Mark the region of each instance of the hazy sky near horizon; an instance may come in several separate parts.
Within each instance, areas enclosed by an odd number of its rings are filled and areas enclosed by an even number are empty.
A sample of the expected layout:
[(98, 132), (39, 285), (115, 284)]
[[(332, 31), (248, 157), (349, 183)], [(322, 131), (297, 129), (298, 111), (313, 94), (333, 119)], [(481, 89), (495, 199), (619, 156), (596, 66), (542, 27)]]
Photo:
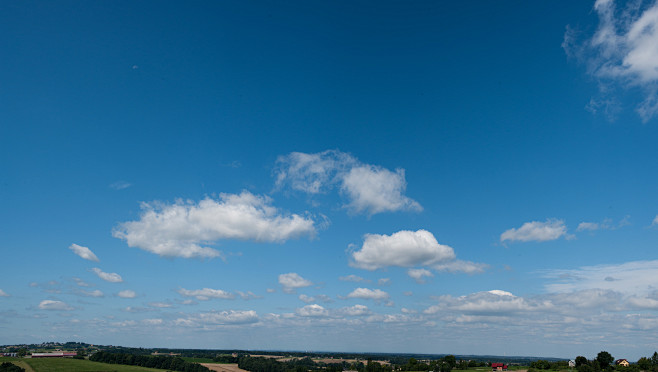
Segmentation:
[(632, 361), (658, 350), (658, 145), (658, 5), (654, 2), (587, 1), (361, 2), (7, 1), (0, 3), (0, 244), (0, 344), (64, 341), (156, 347), (521, 355), (594, 358), (601, 349)]

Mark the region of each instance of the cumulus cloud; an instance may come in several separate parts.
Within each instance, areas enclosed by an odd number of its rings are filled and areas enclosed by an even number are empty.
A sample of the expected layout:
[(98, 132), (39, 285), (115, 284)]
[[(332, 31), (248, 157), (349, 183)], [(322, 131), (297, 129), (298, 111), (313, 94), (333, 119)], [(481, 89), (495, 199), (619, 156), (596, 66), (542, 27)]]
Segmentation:
[(372, 270), (392, 266), (406, 267), (419, 266), (428, 266), (446, 261), (453, 260), (455, 256), (453, 249), (446, 245), (439, 244), (433, 235), (426, 230), (410, 231), (403, 230), (390, 235), (367, 234), (361, 249), (352, 253), (352, 266), (368, 270)]
[(425, 283), (425, 278), (433, 277), (433, 275), (429, 270), (425, 269), (408, 269), (407, 274), (417, 282), (420, 284)]
[(314, 283), (306, 279), (305, 279), (296, 273), (289, 273), (285, 274), (280, 274), (278, 278), (279, 284), (283, 287), (283, 291), (287, 293), (294, 293), (296, 289), (310, 286)]
[(346, 298), (371, 299), (369, 300), (381, 301), (386, 300), (390, 297), (388, 293), (379, 289), (357, 288), (347, 295)]
[(568, 55), (576, 56), (586, 64), (589, 74), (599, 79), (604, 101), (609, 100), (610, 90), (636, 88), (643, 92), (644, 100), (635, 108), (642, 120), (646, 122), (654, 116), (658, 111), (658, 3), (654, 2), (648, 5), (636, 1), (630, 2), (618, 10), (614, 0), (597, 0), (593, 6), (599, 18), (599, 25), (593, 36), (582, 43), (578, 43), (574, 29), (568, 26), (563, 45)]
[(117, 296), (123, 298), (134, 298), (137, 296), (136, 292), (135, 292), (131, 290), (123, 290), (119, 292), (118, 292)]
[(316, 304), (310, 304), (312, 305), (307, 305), (301, 308), (298, 308), (296, 311), (297, 314), (304, 317), (325, 317), (329, 315), (329, 311), (320, 305)]
[(114, 237), (125, 240), (130, 247), (136, 247), (161, 256), (191, 258), (207, 258), (220, 257), (221, 253), (215, 249), (201, 245), (219, 240), (226, 239), (252, 240), (259, 242), (280, 242), (306, 235), (312, 236), (315, 232), (314, 221), (310, 218), (295, 214), (289, 215), (282, 214), (275, 208), (271, 206), (271, 198), (264, 196), (258, 196), (246, 191), (239, 194), (220, 194), (219, 199), (205, 198), (197, 203), (179, 200), (172, 204), (157, 202), (142, 204), (142, 212), (139, 220), (121, 223), (113, 232)]
[(5, 292), (1, 289), (0, 290), (0, 297), (9, 297), (10, 295)]
[(67, 311), (73, 310), (73, 307), (70, 306), (64, 302), (55, 300), (42, 300), (38, 306), (41, 310)]
[(195, 290), (189, 290), (182, 288), (176, 291), (184, 297), (193, 297), (201, 301), (206, 301), (210, 299), (234, 299), (235, 295), (229, 292), (223, 290), (217, 289), (206, 288)]
[(507, 230), (501, 234), (500, 239), (501, 242), (510, 241), (516, 241), (525, 242), (534, 241), (541, 242), (555, 240), (560, 238), (566, 235), (567, 229), (563, 220), (552, 219), (548, 219), (544, 222), (534, 221), (525, 223), (520, 227)]
[(123, 281), (122, 277), (119, 274), (115, 273), (108, 273), (104, 272), (99, 268), (92, 268), (91, 271), (95, 273), (99, 278), (108, 282), (118, 283)]
[(68, 248), (80, 257), (86, 260), (92, 261), (99, 262), (99, 260), (95, 254), (87, 247), (85, 247), (75, 244), (71, 244)]
[(422, 211), (420, 204), (404, 195), (406, 188), (405, 173), (403, 169), (397, 169), (393, 171), (374, 165), (362, 163), (350, 155), (336, 150), (328, 150), (320, 153), (310, 154), (295, 152), (277, 158), (276, 179), (277, 188), (288, 186), (293, 189), (311, 194), (323, 193), (335, 188), (339, 189), (341, 193), (347, 197), (348, 203), (343, 206), (354, 213), (364, 213), (370, 215), (379, 213), (405, 210), (416, 211)]

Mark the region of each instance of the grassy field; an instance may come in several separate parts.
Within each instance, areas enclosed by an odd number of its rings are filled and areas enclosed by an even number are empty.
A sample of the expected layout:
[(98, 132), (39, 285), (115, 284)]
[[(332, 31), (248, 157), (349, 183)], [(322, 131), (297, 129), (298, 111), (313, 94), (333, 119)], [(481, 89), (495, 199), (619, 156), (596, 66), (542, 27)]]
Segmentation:
[[(163, 370), (132, 366), (102, 363), (85, 360), (65, 358), (37, 358), (33, 359), (29, 358), (25, 359), (11, 358), (0, 358), (0, 362), (4, 362), (8, 361), (23, 367), (28, 372), (162, 372)], [(31, 371), (27, 367), (31, 368)]]

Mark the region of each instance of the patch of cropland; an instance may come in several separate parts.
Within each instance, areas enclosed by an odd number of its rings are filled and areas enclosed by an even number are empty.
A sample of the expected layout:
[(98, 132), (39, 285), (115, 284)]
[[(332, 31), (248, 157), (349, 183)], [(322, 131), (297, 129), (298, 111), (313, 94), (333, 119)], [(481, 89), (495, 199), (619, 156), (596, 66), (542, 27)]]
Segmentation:
[(163, 369), (172, 371), (191, 372), (209, 372), (209, 369), (197, 363), (188, 362), (177, 356), (155, 356), (137, 355), (121, 353), (113, 353), (100, 351), (88, 357), (90, 361), (112, 364), (116, 364), (138, 366), (150, 368)]
[(164, 372), (158, 369), (124, 365), (113, 365), (81, 359), (63, 358), (36, 358), (32, 359), (28, 358), (23, 360), (34, 372)]

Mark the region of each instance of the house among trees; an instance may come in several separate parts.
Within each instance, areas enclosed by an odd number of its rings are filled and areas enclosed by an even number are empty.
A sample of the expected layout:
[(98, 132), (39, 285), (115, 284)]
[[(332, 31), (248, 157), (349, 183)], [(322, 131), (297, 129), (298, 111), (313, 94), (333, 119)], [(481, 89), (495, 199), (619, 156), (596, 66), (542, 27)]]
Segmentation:
[(491, 363), (492, 371), (506, 371), (508, 370), (508, 366), (503, 363)]
[(619, 365), (622, 366), (627, 367), (631, 364), (626, 360), (628, 359), (619, 359), (615, 361), (615, 365)]

